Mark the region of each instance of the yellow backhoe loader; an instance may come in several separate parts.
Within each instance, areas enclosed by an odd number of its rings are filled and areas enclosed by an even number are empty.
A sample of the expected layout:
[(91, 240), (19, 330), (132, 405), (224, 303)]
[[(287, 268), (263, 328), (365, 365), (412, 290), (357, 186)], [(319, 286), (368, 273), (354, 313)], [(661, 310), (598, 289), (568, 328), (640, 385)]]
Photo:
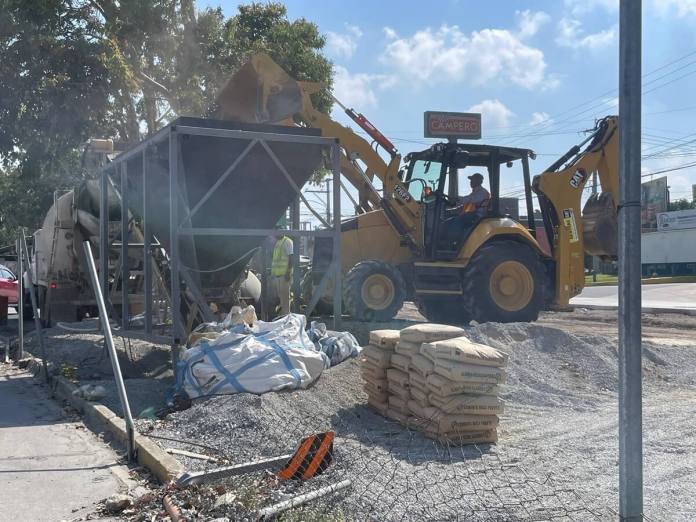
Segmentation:
[[(413, 299), (429, 321), (463, 323), (470, 321), (534, 321), (542, 309), (566, 306), (584, 287), (584, 253), (611, 257), (616, 255), (616, 197), (618, 193), (618, 119), (612, 115), (601, 120), (588, 138), (531, 181), (528, 160), (536, 158), (532, 150), (448, 141), (405, 156), (403, 166), (396, 148), (364, 116), (342, 106), (348, 116), (372, 138), (372, 143), (314, 108), (310, 96), (321, 88), (318, 84), (293, 80), (266, 54), (256, 54), (229, 81), (218, 97), (222, 118), (242, 121), (297, 124), (320, 129), (323, 135), (338, 138), (342, 149), (341, 172), (358, 191), (358, 215), (342, 223), (342, 265), (345, 276), (343, 297), (346, 310), (358, 320), (388, 320), (396, 314), (406, 299)], [(500, 211), (500, 166), (510, 167), (518, 161), (522, 166), (528, 221), (524, 224)], [(491, 195), (484, 211), (461, 217), (459, 199), (460, 178), (474, 171), (487, 171)], [(540, 245), (534, 219), (533, 192), (537, 195), (550, 251)], [(581, 200), (587, 179), (597, 171), (602, 192), (589, 198), (581, 214)], [(382, 182), (382, 194), (373, 185), (375, 176)], [(388, 162), (376, 150), (382, 147)]]

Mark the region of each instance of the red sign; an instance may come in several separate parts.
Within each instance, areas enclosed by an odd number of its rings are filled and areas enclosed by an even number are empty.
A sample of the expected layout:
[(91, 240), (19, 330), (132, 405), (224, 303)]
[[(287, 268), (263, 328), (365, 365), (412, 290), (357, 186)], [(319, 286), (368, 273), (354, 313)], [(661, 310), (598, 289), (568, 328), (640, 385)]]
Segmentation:
[(431, 138), (442, 138), (481, 139), (481, 114), (477, 113), (464, 113), (444, 112), (426, 111), (424, 114), (424, 136)]

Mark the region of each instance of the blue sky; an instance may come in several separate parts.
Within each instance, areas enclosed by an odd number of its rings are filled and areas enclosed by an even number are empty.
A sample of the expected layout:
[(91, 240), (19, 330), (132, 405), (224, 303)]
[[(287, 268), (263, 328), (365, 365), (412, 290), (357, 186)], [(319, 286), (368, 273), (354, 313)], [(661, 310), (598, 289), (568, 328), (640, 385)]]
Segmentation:
[[(303, 17), (316, 23), (327, 38), (326, 53), (335, 64), (335, 95), (345, 104), (366, 115), (403, 153), (425, 148), (434, 141), (423, 138), (423, 110), (474, 111), (483, 113), (483, 142), (533, 148), (539, 155), (531, 170), (537, 174), (584, 137), (581, 131), (592, 127), (596, 118), (617, 112), (618, 58), (618, 0), (494, 1), (437, 0), (428, 2), (382, 0), (378, 2), (287, 0), (289, 18)], [(643, 173), (682, 166), (696, 160), (696, 129), (696, 0), (643, 0), (643, 93)], [(696, 182), (696, 166), (667, 173), (673, 199), (691, 196), (691, 184)], [(521, 182), (515, 169), (504, 174), (501, 194), (512, 193)], [(239, 2), (210, 0), (198, 3), (200, 7), (221, 5), (228, 16), (234, 15)], [(347, 123), (347, 117), (335, 110), (336, 118)]]

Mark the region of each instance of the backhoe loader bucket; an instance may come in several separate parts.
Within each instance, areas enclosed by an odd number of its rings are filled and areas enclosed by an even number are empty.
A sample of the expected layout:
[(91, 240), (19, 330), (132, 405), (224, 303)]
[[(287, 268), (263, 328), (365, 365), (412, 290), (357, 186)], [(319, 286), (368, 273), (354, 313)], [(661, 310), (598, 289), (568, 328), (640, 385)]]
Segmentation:
[(584, 207), (582, 216), (584, 228), (583, 235), (586, 253), (603, 257), (616, 257), (618, 241), (618, 227), (617, 214), (612, 194), (608, 192), (591, 195)]
[(287, 73), (266, 54), (257, 53), (231, 77), (219, 93), (217, 100), (222, 112), (220, 117), (224, 119), (250, 123), (262, 123), (279, 122), (292, 116), (302, 109), (302, 95), (298, 82), (290, 77)]

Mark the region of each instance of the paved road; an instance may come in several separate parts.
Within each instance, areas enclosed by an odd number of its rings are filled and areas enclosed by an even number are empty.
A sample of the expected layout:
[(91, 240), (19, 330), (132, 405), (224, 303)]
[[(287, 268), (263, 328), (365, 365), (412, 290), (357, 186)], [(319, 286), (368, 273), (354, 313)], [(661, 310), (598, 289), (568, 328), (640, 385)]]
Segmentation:
[[(678, 309), (696, 312), (696, 283), (672, 283), (668, 284), (651, 284), (642, 286), (642, 307), (660, 309)], [(595, 287), (586, 287), (579, 296), (571, 300), (571, 305), (586, 306), (618, 307), (618, 286), (597, 286)]]
[(116, 454), (84, 427), (82, 423), (67, 419), (58, 405), (49, 398), (44, 387), (36, 384), (31, 375), (0, 363), (0, 500), (3, 520), (15, 522), (26, 521), (55, 521), (72, 519), (93, 511), (95, 503), (115, 493), (126, 493), (127, 470), (116, 462)]

